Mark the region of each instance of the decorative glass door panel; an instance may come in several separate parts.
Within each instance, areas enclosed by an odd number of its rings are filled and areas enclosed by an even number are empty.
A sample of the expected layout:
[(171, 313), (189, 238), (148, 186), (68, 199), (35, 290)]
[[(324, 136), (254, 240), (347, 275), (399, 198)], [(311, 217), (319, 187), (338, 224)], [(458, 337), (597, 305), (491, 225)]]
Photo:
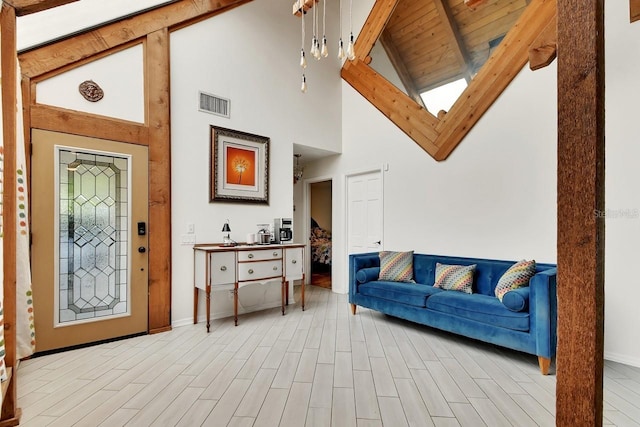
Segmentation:
[(77, 321), (85, 321), (107, 316), (129, 314), (128, 295), (128, 267), (127, 263), (129, 235), (128, 229), (130, 196), (129, 185), (130, 158), (101, 153), (72, 151), (66, 148), (56, 147), (59, 168), (58, 173), (59, 203), (59, 268), (57, 292), (58, 296), (58, 325), (70, 324)]
[(35, 325), (38, 337), (36, 348), (37, 352), (89, 343), (146, 332), (148, 321), (148, 269), (146, 227), (139, 233), (137, 223), (148, 223), (148, 147), (41, 130), (32, 130), (32, 252)]

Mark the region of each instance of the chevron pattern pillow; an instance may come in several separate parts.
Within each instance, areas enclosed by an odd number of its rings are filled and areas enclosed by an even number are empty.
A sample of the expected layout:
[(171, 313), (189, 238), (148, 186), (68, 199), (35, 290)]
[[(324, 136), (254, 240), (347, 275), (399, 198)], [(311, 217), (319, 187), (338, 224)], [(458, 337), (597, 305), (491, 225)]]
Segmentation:
[(452, 290), (471, 294), (472, 290), (473, 278), (476, 266), (476, 264), (467, 266), (457, 265), (449, 265), (436, 263), (435, 282), (433, 287), (448, 290)]
[(508, 291), (524, 287), (529, 286), (529, 280), (535, 275), (536, 269), (536, 264), (535, 260), (521, 260), (510, 267), (501, 277), (496, 285), (495, 292), (496, 297), (502, 302), (502, 298)]
[(380, 265), (379, 280), (416, 283), (413, 280), (413, 251), (403, 252), (382, 251), (379, 253)]

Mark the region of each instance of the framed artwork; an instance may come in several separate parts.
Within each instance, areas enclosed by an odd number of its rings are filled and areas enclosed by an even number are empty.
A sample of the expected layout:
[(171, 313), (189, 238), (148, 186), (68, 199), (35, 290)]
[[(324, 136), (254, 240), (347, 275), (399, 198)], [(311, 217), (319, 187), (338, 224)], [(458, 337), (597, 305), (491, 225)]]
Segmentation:
[(227, 202), (268, 204), (269, 152), (270, 138), (215, 126), (211, 126), (210, 145), (210, 202)]

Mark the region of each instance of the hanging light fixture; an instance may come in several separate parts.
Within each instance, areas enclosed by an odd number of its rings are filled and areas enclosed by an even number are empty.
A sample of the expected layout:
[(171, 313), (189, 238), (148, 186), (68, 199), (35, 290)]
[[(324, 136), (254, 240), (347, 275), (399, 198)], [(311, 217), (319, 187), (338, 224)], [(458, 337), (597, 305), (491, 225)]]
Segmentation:
[[(312, 21), (312, 34), (311, 45), (309, 52), (311, 56), (318, 60), (329, 55), (328, 42), (326, 35), (326, 2), (329, 0), (324, 0), (322, 15), (322, 38), (320, 38), (320, 29), (319, 18), (320, 12), (314, 7), (322, 0), (296, 0), (293, 5), (293, 14), (301, 17), (301, 27), (302, 41), (300, 61), (300, 65), (304, 70), (307, 65), (307, 61), (304, 48), (305, 30), (305, 26), (304, 17), (308, 10), (313, 8)], [(356, 60), (355, 47), (355, 38), (353, 34), (353, 21), (352, 16), (353, 0), (349, 0), (349, 39), (346, 51), (345, 49), (342, 34), (342, 0), (339, 0), (339, 12), (340, 10), (339, 23), (338, 58), (342, 60), (346, 57), (350, 60)], [(301, 90), (304, 94), (307, 90), (306, 76), (303, 71), (301, 86)]]
[(299, 164), (299, 158), (303, 155), (299, 154), (294, 154), (294, 156), (296, 160), (295, 167), (294, 165), (293, 177), (294, 183), (296, 183), (302, 178), (303, 174), (303, 169)]
[(349, 21), (350, 19), (350, 34), (349, 43), (347, 49), (347, 57), (349, 60), (353, 60), (356, 58), (355, 51), (355, 47), (353, 31), (352, 10), (353, 4), (353, 0), (350, 0)]

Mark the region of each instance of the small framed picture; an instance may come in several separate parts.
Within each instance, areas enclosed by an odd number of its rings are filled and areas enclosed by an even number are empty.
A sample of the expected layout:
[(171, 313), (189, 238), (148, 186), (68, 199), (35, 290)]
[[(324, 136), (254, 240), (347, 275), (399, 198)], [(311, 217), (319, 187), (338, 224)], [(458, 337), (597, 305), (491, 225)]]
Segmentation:
[(210, 143), (210, 202), (227, 202), (268, 204), (269, 152), (270, 138), (215, 126), (211, 126)]

